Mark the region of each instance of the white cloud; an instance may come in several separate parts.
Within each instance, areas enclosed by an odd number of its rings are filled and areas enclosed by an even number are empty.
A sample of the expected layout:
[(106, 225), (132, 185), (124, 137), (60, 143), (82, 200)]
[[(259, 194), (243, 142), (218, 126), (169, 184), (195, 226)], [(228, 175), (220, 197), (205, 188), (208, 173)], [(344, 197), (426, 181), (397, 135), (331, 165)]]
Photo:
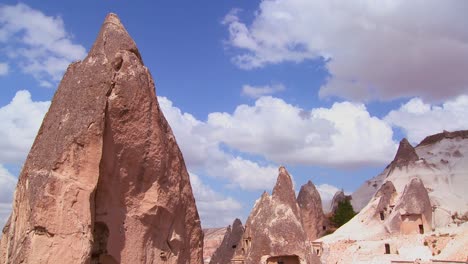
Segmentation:
[(35, 137), (42, 122), (43, 118), (49, 107), (50, 102), (35, 102), (31, 100), (31, 95), (27, 90), (18, 91), (10, 103), (0, 108), (0, 149), (2, 150), (0, 153), (0, 163), (6, 163), (21, 164), (26, 157), (29, 151)]
[(269, 85), (259, 86), (254, 86), (246, 84), (247, 85), (243, 85), (242, 90), (242, 95), (244, 95), (253, 98), (258, 98), (262, 96), (269, 95), (271, 95), (285, 90), (285, 89), (284, 85), (280, 84)]
[(256, 101), (254, 106), (242, 105), (238, 106), (233, 114), (225, 113), (210, 113), (207, 122), (211, 128), (213, 138), (241, 151), (261, 155), (277, 163), (315, 165), (322, 165), (336, 167), (344, 167), (380, 164), (386, 164), (393, 156), (397, 146), (392, 139), (393, 132), (390, 126), (383, 121), (370, 115), (364, 105), (346, 102), (336, 103), (330, 108), (318, 108), (307, 110), (288, 104), (281, 99), (270, 97), (262, 97)]
[(322, 206), (325, 213), (328, 213), (331, 205), (331, 202), (334, 196), (340, 189), (332, 185), (326, 184), (319, 184), (321, 185), (316, 185), (316, 188), (319, 193), (321, 197), (322, 202)]
[(3, 76), (8, 74), (9, 72), (9, 67), (8, 63), (0, 63), (0, 76)]
[[(172, 105), (171, 101), (164, 97), (157, 97), (164, 114), (172, 128), (185, 159), (187, 166), (191, 171), (204, 173), (214, 177), (220, 177), (229, 180), (231, 184), (235, 185), (247, 190), (259, 190), (270, 189), (274, 185), (277, 174), (277, 167), (269, 165), (263, 166), (255, 162), (228, 153), (221, 148), (221, 143), (214, 135), (213, 128), (206, 123), (198, 120), (189, 113), (182, 113), (180, 109)], [(252, 181), (253, 177), (256, 180)]]
[(242, 207), (240, 203), (231, 197), (226, 197), (210, 188), (209, 186), (204, 184), (196, 174), (190, 173), (190, 178), (192, 187), (196, 201), (198, 211), (204, 228), (209, 227), (215, 227), (226, 226), (232, 223), (232, 221), (240, 215), (240, 211)]
[(66, 31), (63, 21), (60, 17), (55, 17), (49, 16), (24, 4), (20, 3), (16, 5), (0, 5), (0, 41), (11, 61), (17, 64), (25, 73), (33, 75), (38, 81), (41, 86), (49, 87), (60, 80), (68, 65), (72, 62), (84, 58), (86, 54), (85, 48), (78, 44), (73, 44), (71, 34)]
[(321, 0), (271, 0), (261, 2), (252, 23), (248, 24), (241, 21), (239, 10), (235, 9), (226, 16), (223, 22), (228, 27), (229, 35), (228, 45), (240, 49), (240, 54), (233, 58), (234, 62), (242, 68), (249, 69), (287, 61), (300, 62), (307, 59), (323, 59), (331, 77), (319, 92), (320, 96), (337, 96), (354, 100), (389, 99), (418, 96), (424, 99), (435, 100), (443, 100), (468, 92), (468, 30), (468, 22), (466, 18), (467, 2), (452, 0), (444, 1), (433, 0), (425, 1), (381, 1), (365, 0), (357, 2)]
[(6, 222), (11, 212), (11, 203), (13, 199), (13, 195), (17, 180), (14, 176), (9, 173), (9, 171), (0, 164), (0, 231)]
[(452, 131), (459, 130), (468, 129), (468, 95), (463, 95), (451, 100), (447, 101), (439, 105), (432, 105), (428, 103), (424, 103), (422, 99), (418, 98), (414, 98), (403, 105), (397, 110), (392, 111), (383, 119), (393, 126), (402, 128), (407, 136), (409, 141), (416, 144), (429, 135), (442, 132), (444, 130)]

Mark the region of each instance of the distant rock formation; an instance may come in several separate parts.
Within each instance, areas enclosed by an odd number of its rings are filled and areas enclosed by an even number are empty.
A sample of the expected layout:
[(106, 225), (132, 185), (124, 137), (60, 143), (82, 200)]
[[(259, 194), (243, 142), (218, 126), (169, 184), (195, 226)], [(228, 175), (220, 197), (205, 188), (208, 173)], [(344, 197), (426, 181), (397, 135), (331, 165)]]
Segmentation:
[(144, 65), (138, 49), (116, 15), (108, 14), (95, 43), (84, 61), (71, 64), (64, 75), (21, 172), (15, 194), (12, 214), (1, 238), (0, 263), (197, 263), (202, 264), (202, 230), (184, 160), (171, 130), (157, 102), (153, 80), (148, 70)]
[(432, 212), (432, 208), (428, 193), (421, 179), (417, 178), (412, 178), (410, 182), (406, 186), (401, 196), (395, 206), (386, 223), (386, 226), (391, 233), (398, 232), (405, 234), (416, 233), (422, 233), (431, 231)]
[(450, 132), (445, 130), (441, 133), (440, 133), (428, 136), (421, 141), (417, 146), (417, 147), (434, 144), (444, 139), (455, 139), (453, 138), (467, 139), (468, 137), (468, 130), (463, 130)]
[(341, 190), (336, 192), (333, 198), (330, 206), (330, 210), (331, 214), (334, 214), (336, 211), (340, 202), (344, 202), (346, 200), (350, 201), (352, 200), (352, 196), (350, 195), (345, 195), (343, 191)]
[(220, 228), (204, 228), (203, 231), (204, 238), (203, 239), (203, 259), (205, 264), (209, 263), (214, 253), (222, 243), (225, 236), (228, 230), (228, 227), (222, 227)]
[(316, 239), (324, 234), (326, 229), (325, 222), (325, 217), (323, 211), (322, 205), (322, 201), (320, 195), (315, 186), (311, 181), (308, 181), (307, 184), (303, 185), (300, 190), (298, 195), (297, 200), (300, 210), (303, 227), (307, 235), (309, 240), (312, 241)]
[(406, 138), (403, 138), (400, 142), (399, 147), (393, 161), (391, 162), (390, 166), (396, 167), (394, 166), (396, 166), (400, 167), (405, 166), (419, 159), (419, 157), (416, 152), (412, 145), (410, 144)]
[(233, 257), (238, 246), (241, 247), (242, 245), (242, 239), (244, 231), (244, 228), (241, 221), (236, 218), (232, 225), (228, 227), (223, 240), (221, 244), (214, 253), (211, 258), (210, 264), (230, 264)]
[(293, 187), (292, 179), (284, 167), (280, 167), (279, 171), (279, 175), (271, 196), (265, 191), (256, 203), (246, 223), (242, 246), (236, 252), (235, 260), (243, 260), (247, 264), (272, 263), (282, 262), (287, 263), (320, 263), (316, 255), (312, 253), (309, 243), (307, 241), (307, 236), (302, 226), (299, 207), (296, 201), (295, 193)]

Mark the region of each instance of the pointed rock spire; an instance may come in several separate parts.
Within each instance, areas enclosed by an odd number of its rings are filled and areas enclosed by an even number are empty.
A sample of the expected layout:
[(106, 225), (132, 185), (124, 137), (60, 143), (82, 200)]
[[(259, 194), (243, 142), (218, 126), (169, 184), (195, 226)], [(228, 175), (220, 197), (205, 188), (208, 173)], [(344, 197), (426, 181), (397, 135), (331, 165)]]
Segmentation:
[(84, 61), (70, 64), (58, 88), (21, 172), (15, 194), (10, 226), (4, 229), (0, 245), (0, 263), (62, 263), (66, 261), (76, 263), (202, 263), (202, 233), (198, 214), (184, 161), (173, 134), (157, 102), (153, 80), (148, 70), (143, 64), (135, 44), (115, 14), (110, 14), (106, 19), (92, 49)]
[(242, 237), (244, 232), (244, 228), (240, 219), (235, 219), (233, 223), (231, 228), (229, 228), (225, 235), (221, 244), (218, 248), (214, 253), (209, 263), (212, 264), (226, 264), (230, 263), (237, 249), (242, 247)]
[(309, 180), (306, 184), (302, 186), (298, 195), (297, 200), (300, 209), (301, 217), (304, 229), (307, 234), (310, 241), (312, 241), (316, 239), (324, 233), (324, 228), (325, 217), (323, 212), (322, 203), (321, 197), (314, 184)]
[(284, 166), (279, 166), (279, 174), (277, 178), (277, 181), (272, 192), (272, 198), (280, 201), (289, 205), (293, 208), (294, 213), (297, 214), (298, 212), (297, 210), (296, 197), (292, 179), (288, 172)]
[(236, 256), (243, 256), (246, 264), (255, 264), (263, 262), (271, 256), (297, 256), (299, 262), (309, 264), (316, 263), (320, 263), (316, 255), (313, 254), (306, 234), (302, 225), (299, 207), (295, 198), (295, 194), (291, 177), (284, 167), (280, 167), (277, 181), (271, 197), (265, 191), (261, 197), (255, 204), (246, 222), (244, 236), (247, 240), (245, 247), (238, 249)]
[(400, 142), (398, 150), (392, 163), (395, 166), (402, 166), (407, 165), (411, 162), (417, 161), (419, 158), (414, 148), (408, 141), (405, 137)]

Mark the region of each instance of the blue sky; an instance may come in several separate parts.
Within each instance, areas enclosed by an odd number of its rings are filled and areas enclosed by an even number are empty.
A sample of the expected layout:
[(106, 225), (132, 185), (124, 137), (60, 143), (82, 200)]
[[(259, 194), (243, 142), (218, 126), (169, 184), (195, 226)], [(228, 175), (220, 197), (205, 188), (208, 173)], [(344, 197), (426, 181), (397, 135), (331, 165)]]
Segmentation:
[(427, 135), (447, 130), (468, 129), (468, 97), (468, 21), (465, 17), (468, 6), (464, 1), (389, 1), (378, 3), (370, 0), (352, 4), (318, 0), (310, 1), (275, 0), (269, 1), (150, 1), (130, 4), (123, 2), (99, 1), (4, 1), (0, 6), (0, 144), (4, 152), (0, 156), (0, 223), (8, 214), (16, 178), (63, 72), (70, 62), (84, 58), (91, 46), (107, 13), (115, 12), (137, 44), (145, 64), (152, 72), (161, 106), (175, 133), (190, 172), (199, 210), (205, 227), (227, 225), (237, 216), (245, 220), (254, 202), (264, 190), (270, 191), (276, 179), (278, 165), (285, 165), (293, 176), (297, 189), (309, 179), (316, 184), (324, 200), (329, 200), (336, 190), (353, 191), (366, 180), (379, 173), (393, 157), (399, 140), (406, 136), (414, 145)]

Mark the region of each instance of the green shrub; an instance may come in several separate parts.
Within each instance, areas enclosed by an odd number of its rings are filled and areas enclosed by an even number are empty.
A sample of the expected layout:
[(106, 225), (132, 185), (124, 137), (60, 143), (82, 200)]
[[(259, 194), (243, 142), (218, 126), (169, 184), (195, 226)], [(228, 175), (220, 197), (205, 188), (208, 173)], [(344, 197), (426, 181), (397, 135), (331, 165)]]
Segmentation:
[(339, 227), (343, 225), (353, 218), (356, 214), (349, 200), (345, 200), (341, 202), (339, 202), (337, 209), (335, 213), (331, 219), (332, 223), (337, 227)]

